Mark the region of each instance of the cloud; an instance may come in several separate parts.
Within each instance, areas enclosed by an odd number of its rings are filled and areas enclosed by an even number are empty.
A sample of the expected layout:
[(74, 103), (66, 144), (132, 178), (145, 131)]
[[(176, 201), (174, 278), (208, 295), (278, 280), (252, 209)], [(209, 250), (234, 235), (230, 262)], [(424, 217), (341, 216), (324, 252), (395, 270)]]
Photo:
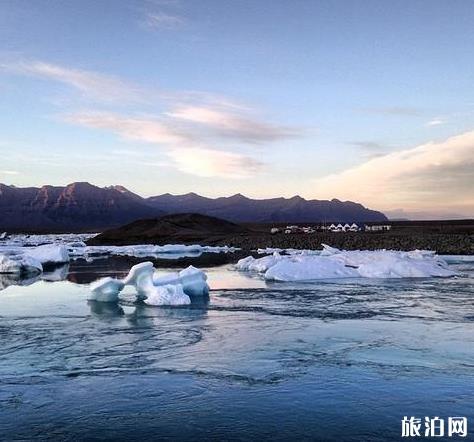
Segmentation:
[(240, 179), (247, 178), (260, 171), (263, 166), (262, 163), (250, 157), (231, 152), (227, 152), (203, 148), (176, 148), (169, 151), (169, 156), (176, 162), (178, 170), (187, 173), (203, 177), (218, 177)]
[(176, 129), (169, 127), (163, 122), (156, 118), (143, 118), (122, 116), (113, 113), (101, 112), (84, 112), (69, 115), (65, 117), (65, 120), (74, 124), (97, 129), (107, 129), (119, 135), (123, 138), (129, 140), (135, 140), (147, 143), (166, 145), (173, 145), (190, 143), (194, 140), (184, 134), (179, 133)]
[(373, 207), (392, 209), (399, 206), (412, 211), (434, 210), (441, 213), (448, 211), (474, 216), (474, 192), (472, 191), (474, 182), (474, 131), (452, 137), (439, 143), (432, 142), (413, 148), (391, 153), (369, 160), (358, 166), (314, 181), (313, 194), (319, 198), (336, 198), (360, 201)]
[(234, 108), (231, 110), (227, 107), (226, 109), (204, 106), (183, 106), (165, 114), (174, 119), (195, 123), (212, 130), (219, 136), (251, 143), (271, 142), (291, 137), (296, 135), (294, 130), (286, 127), (274, 125), (252, 118), (242, 115), (241, 112)]
[(389, 146), (373, 141), (354, 141), (349, 143), (349, 144), (358, 148), (361, 152), (363, 157), (367, 159), (378, 157), (386, 154)]
[(390, 116), (408, 116), (412, 117), (421, 115), (420, 109), (414, 107), (404, 106), (388, 106), (390, 107), (367, 108), (362, 110), (370, 113), (383, 115)]
[[(186, 91), (146, 90), (116, 77), (95, 72), (71, 68), (41, 61), (20, 61), (0, 64), (0, 69), (19, 74), (49, 79), (69, 86), (79, 91), (87, 98), (92, 99), (96, 111), (81, 111), (63, 115), (62, 120), (84, 127), (109, 131), (126, 140), (132, 140), (157, 145), (171, 157), (179, 170), (202, 176), (219, 176), (236, 177), (247, 176), (259, 170), (261, 164), (249, 156), (234, 153), (237, 148), (248, 148), (250, 144), (261, 144), (270, 143), (296, 136), (298, 131), (292, 128), (269, 123), (258, 118), (253, 110), (225, 97), (217, 96), (206, 92)], [(192, 159), (200, 159), (195, 163), (203, 165), (203, 173), (186, 160), (182, 154), (186, 149)], [(157, 111), (145, 114), (138, 114), (137, 109), (140, 103), (146, 109), (157, 108)], [(122, 112), (109, 112), (111, 101), (114, 105), (119, 104)], [(155, 19), (167, 20), (172, 16), (155, 15)], [(200, 153), (204, 152), (209, 158), (203, 163)], [(131, 112), (125, 113), (124, 106), (128, 105)], [(69, 108), (74, 101), (66, 100)], [(64, 102), (60, 100), (57, 105), (61, 106)]]
[(54, 64), (41, 61), (31, 60), (0, 64), (0, 69), (5, 71), (49, 79), (63, 83), (76, 89), (89, 98), (106, 102), (142, 102), (146, 94), (136, 86), (125, 82), (117, 77), (110, 75), (106, 75), (91, 71), (68, 68)]
[(145, 17), (145, 25), (150, 28), (155, 29), (175, 29), (183, 25), (185, 21), (183, 17), (162, 12), (148, 12)]
[(127, 140), (133, 140), (158, 145), (163, 149), (166, 155), (172, 159), (175, 166), (180, 171), (202, 177), (246, 178), (260, 171), (263, 165), (258, 161), (250, 157), (232, 152), (217, 150), (201, 144), (189, 134), (184, 133), (158, 119), (126, 117), (110, 113), (102, 113), (93, 112), (73, 114), (66, 118), (68, 122), (75, 124), (97, 129), (107, 129)]
[(19, 171), (11, 170), (0, 170), (0, 175), (7, 175), (11, 176), (15, 175), (19, 175), (20, 173)]
[(436, 118), (427, 122), (426, 125), (427, 126), (429, 127), (442, 125), (445, 124), (446, 121), (444, 119), (440, 118)]

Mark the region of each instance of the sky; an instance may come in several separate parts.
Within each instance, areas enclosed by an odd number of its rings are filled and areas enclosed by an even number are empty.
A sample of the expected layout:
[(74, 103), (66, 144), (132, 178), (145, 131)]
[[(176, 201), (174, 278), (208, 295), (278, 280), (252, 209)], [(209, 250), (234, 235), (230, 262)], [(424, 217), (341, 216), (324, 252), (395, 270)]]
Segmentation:
[(193, 192), (212, 197), (241, 193), (254, 198), (301, 195), (306, 198), (352, 200), (395, 217), (424, 218), (451, 218), (474, 217), (474, 4), (471, 0), (330, 0), (69, 0), (0, 0), (0, 182), (20, 186), (61, 185), (85, 180), (100, 186), (120, 184), (144, 196)]

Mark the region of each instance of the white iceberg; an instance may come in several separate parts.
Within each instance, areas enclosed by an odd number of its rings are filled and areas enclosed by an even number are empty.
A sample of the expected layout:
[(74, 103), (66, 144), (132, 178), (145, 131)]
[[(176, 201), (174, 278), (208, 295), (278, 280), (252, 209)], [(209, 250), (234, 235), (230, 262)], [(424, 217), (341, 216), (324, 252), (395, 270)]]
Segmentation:
[(325, 245), (323, 250), (319, 255), (311, 254), (306, 254), (283, 256), (277, 253), (272, 255), (257, 259), (250, 256), (239, 261), (235, 267), (239, 270), (257, 272), (263, 274), (266, 280), (285, 281), (305, 281), (334, 278), (404, 278), (427, 277), (449, 277), (458, 274), (449, 268), (446, 262), (432, 251), (422, 251), (418, 250), (407, 252), (382, 250), (374, 251), (345, 251), (330, 247)]
[(94, 282), (90, 285), (91, 293), (88, 299), (93, 301), (108, 302), (117, 302), (119, 298), (119, 294), (125, 285), (123, 281), (109, 277), (105, 277), (98, 280)]
[(355, 269), (346, 266), (340, 262), (329, 260), (325, 258), (317, 256), (296, 256), (289, 259), (285, 257), (277, 262), (265, 272), (265, 279), (279, 281), (300, 281), (331, 278), (348, 278), (360, 276)]
[(28, 255), (19, 254), (11, 253), (5, 254), (0, 254), (0, 274), (10, 274), (27, 275), (38, 274), (42, 272), (43, 268), (41, 262), (34, 258)]
[(47, 244), (31, 248), (25, 248), (24, 251), (25, 254), (38, 260), (43, 264), (64, 264), (69, 262), (70, 260), (68, 249), (66, 246), (62, 245), (51, 244)]
[(263, 273), (283, 259), (286, 259), (287, 257), (281, 255), (277, 252), (275, 252), (271, 255), (265, 256), (266, 257), (256, 259), (251, 256), (242, 259), (237, 262), (236, 267), (239, 271), (240, 270)]
[(203, 253), (232, 253), (240, 249), (226, 246), (209, 246), (193, 245), (171, 244), (159, 246), (147, 244), (139, 245), (117, 246), (90, 246), (76, 245), (72, 242), (69, 246), (69, 255), (74, 258), (88, 258), (105, 256), (109, 255), (124, 256), (130, 256), (142, 258), (147, 257), (171, 257), (198, 256)]
[(125, 286), (131, 286), (135, 287), (138, 300), (143, 300), (150, 305), (186, 305), (191, 303), (190, 296), (202, 296), (207, 295), (209, 291), (209, 287), (207, 283), (207, 276), (203, 271), (191, 266), (181, 271), (159, 276), (155, 272), (152, 262), (144, 262), (134, 266), (130, 269), (129, 274), (123, 279), (104, 278), (91, 284), (91, 294), (89, 298), (91, 300), (107, 302), (117, 302), (119, 298), (119, 294)]
[(35, 247), (6, 247), (1, 249), (0, 258), (0, 273), (20, 273), (24, 274), (41, 273), (44, 265), (49, 264), (59, 265), (67, 263), (70, 261), (68, 250), (65, 246), (49, 244)]
[(169, 305), (173, 306), (180, 305), (189, 305), (191, 302), (190, 297), (184, 293), (182, 284), (176, 284), (174, 285), (170, 285), (154, 286), (150, 289), (144, 302), (149, 305), (158, 306)]

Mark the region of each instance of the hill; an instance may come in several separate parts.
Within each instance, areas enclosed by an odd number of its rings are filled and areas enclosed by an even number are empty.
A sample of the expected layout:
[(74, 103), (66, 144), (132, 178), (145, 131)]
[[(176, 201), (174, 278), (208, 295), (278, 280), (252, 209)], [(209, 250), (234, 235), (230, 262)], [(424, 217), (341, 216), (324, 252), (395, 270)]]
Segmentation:
[(236, 236), (248, 234), (249, 230), (244, 227), (225, 220), (198, 214), (181, 214), (167, 215), (160, 218), (140, 220), (115, 229), (108, 230), (89, 240), (88, 245), (109, 245), (152, 244), (162, 245), (167, 244), (212, 244), (224, 240), (230, 236)]

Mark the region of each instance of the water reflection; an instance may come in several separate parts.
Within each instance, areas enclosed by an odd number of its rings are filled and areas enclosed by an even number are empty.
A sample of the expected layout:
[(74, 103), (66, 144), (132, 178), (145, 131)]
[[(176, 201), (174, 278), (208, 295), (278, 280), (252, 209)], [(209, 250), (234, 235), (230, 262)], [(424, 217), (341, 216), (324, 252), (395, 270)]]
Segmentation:
[(48, 269), (41, 274), (35, 275), (9, 274), (0, 274), (0, 291), (12, 286), (29, 286), (39, 281), (54, 282), (63, 281), (67, 279), (69, 272), (69, 264), (59, 266), (46, 268)]
[[(88, 300), (87, 303), (90, 308), (91, 315), (96, 318), (109, 320), (115, 317), (118, 318), (125, 317), (129, 323), (137, 326), (152, 325), (152, 319), (162, 317), (179, 319), (205, 317), (209, 304), (209, 296), (204, 296), (200, 297), (191, 297), (191, 304), (184, 306), (175, 306), (171, 307), (163, 306), (159, 308), (155, 306), (150, 306), (141, 301), (132, 303), (122, 302), (123, 303), (103, 302)], [(124, 305), (128, 309), (126, 314), (124, 310)]]
[(119, 304), (113, 303), (97, 302), (99, 301), (88, 300), (87, 302), (90, 308), (91, 314), (95, 317), (108, 319), (116, 317), (121, 317), (125, 315), (123, 308)]

